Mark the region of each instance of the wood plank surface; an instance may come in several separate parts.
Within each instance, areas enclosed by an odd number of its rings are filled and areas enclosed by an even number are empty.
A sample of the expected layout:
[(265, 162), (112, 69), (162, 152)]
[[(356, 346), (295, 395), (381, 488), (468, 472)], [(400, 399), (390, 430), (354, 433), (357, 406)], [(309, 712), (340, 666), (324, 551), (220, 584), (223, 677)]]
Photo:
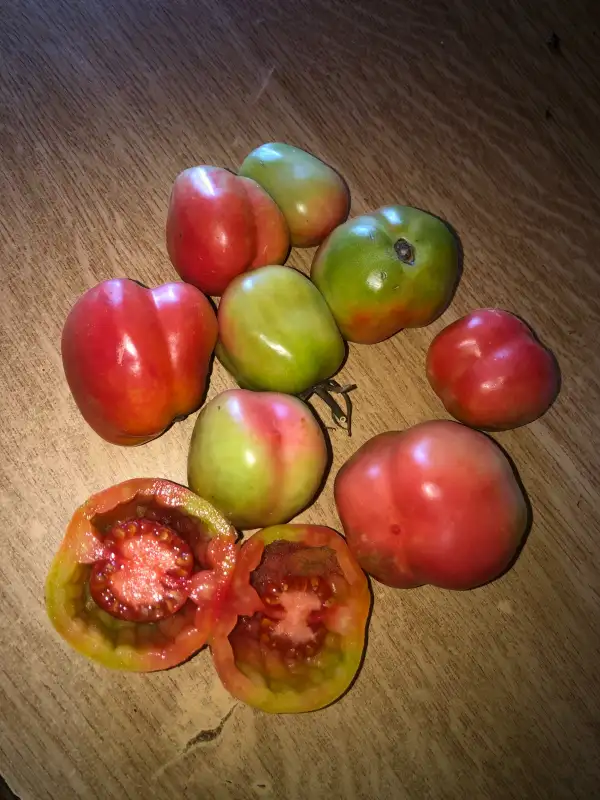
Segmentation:
[[(600, 47), (598, 2), (578, 0), (256, 0), (5, 0), (0, 10), (0, 133), (1, 183), (0, 398), (0, 774), (21, 798), (255, 799), (589, 798), (600, 797), (600, 385), (600, 235)], [(444, 325), (476, 306), (500, 305), (527, 318), (559, 358), (564, 378), (559, 400), (544, 418), (525, 428), (496, 436), (513, 457), (533, 504), (534, 526), (516, 567), (500, 581), (474, 592), (454, 593), (428, 588), (402, 593), (377, 585), (366, 660), (355, 686), (342, 701), (319, 713), (287, 717), (263, 715), (233, 700), (220, 686), (206, 651), (169, 673), (121, 676), (94, 666), (65, 646), (45, 619), (42, 582), (72, 512), (89, 494), (128, 477), (156, 475), (185, 483), (186, 454), (193, 416), (143, 448), (124, 449), (102, 442), (81, 419), (63, 377), (59, 343), (64, 317), (81, 291), (108, 277), (127, 276), (152, 285), (177, 278), (164, 251), (164, 221), (171, 182), (181, 169), (200, 162), (235, 168), (253, 147), (277, 139), (312, 150), (347, 176), (354, 215), (392, 201), (420, 206), (446, 218), (459, 233), (464, 251), (464, 275), (452, 307), (430, 328), (405, 332), (378, 346), (354, 346), (340, 379), (356, 382), (354, 435), (333, 431), (334, 471), (371, 435), (446, 415), (425, 381), (423, 365), (427, 344)], [(338, 526), (330, 483), (302, 520)], [(234, 384), (221, 368), (214, 367), (209, 397)], [(289, 263), (307, 270), (312, 253), (295, 251)]]

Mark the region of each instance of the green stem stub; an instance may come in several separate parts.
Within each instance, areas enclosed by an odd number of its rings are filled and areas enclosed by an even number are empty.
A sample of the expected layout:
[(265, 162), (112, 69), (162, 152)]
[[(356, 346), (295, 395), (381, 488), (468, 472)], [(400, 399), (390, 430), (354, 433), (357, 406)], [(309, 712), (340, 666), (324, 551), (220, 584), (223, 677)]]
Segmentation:
[[(357, 388), (356, 384), (341, 385), (334, 380), (329, 379), (308, 389), (299, 395), (300, 399), (307, 401), (315, 394), (328, 406), (331, 411), (333, 420), (337, 426), (346, 430), (351, 437), (352, 403), (348, 393)], [(333, 395), (340, 395), (343, 399), (344, 404), (343, 408)]]

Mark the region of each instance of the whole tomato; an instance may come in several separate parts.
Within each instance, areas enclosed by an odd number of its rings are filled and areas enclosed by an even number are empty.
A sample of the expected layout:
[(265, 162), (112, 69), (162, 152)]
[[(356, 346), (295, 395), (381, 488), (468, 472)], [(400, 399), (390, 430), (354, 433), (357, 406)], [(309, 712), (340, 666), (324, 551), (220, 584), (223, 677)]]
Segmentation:
[(236, 175), (225, 169), (209, 166), (197, 166), (185, 170), (178, 175), (171, 191), (166, 228), (167, 250), (174, 267), (182, 279), (196, 286), (208, 295), (220, 296), (232, 279), (243, 272), (264, 265), (285, 263), (290, 247), (289, 233), (283, 214), (273, 200), (255, 181)]
[(255, 180), (266, 190), (282, 210), (290, 231), (292, 245), (296, 247), (310, 247), (320, 244), (333, 229), (347, 218), (350, 205), (350, 194), (346, 183), (338, 173), (322, 161), (304, 150), (282, 143), (268, 143), (259, 147), (247, 156), (240, 168), (239, 174)]
[(217, 396), (204, 406), (197, 418), (191, 440), (188, 458), (188, 481), (191, 489), (214, 505), (239, 529), (251, 529), (286, 522), (311, 502), (321, 483), (328, 460), (327, 446), (321, 428), (306, 404), (294, 397), (283, 394), (240, 390), (227, 391)]
[(345, 356), (345, 344), (325, 301), (311, 281), (295, 269), (278, 266), (267, 266), (238, 277), (229, 285), (220, 302), (218, 312), (219, 338), (216, 349), (217, 357), (243, 388), (299, 394), (331, 377), (339, 370)]
[(151, 671), (169, 668), (187, 659), (209, 641), (217, 624), (232, 627), (240, 614), (252, 614), (263, 605), (254, 591), (236, 576), (237, 547), (235, 530), (212, 506), (182, 486), (161, 479), (134, 479), (109, 488), (91, 497), (75, 512), (53, 561), (46, 582), (46, 609), (53, 626), (75, 650), (107, 667), (120, 670)]
[(459, 273), (458, 249), (455, 237), (446, 224), (433, 215), (411, 207), (387, 206), (371, 214), (351, 219), (336, 229), (317, 251), (311, 269), (311, 278), (325, 298), (346, 341), (368, 344), (376, 343), (388, 338), (404, 328), (426, 326), (439, 316), (450, 301)]
[(387, 432), (374, 437), (360, 448), (339, 471), (334, 486), (335, 501), (349, 547), (361, 566), (378, 580), (393, 587), (408, 588), (429, 584), (449, 589), (470, 589), (500, 576), (513, 559), (526, 530), (528, 515), (526, 500), (507, 459), (499, 447), (484, 434), (451, 421), (439, 420), (422, 423), (402, 432)]
[(371, 598), (366, 577), (351, 554), (343, 538), (330, 528), (314, 525), (281, 525), (270, 527), (253, 535), (242, 545), (235, 580), (256, 592), (262, 604), (253, 614), (220, 618), (211, 639), (211, 648), (215, 665), (225, 688), (237, 698), (264, 711), (272, 713), (297, 713), (315, 710), (330, 704), (342, 695), (353, 681), (362, 659)]
[(188, 415), (200, 406), (205, 389), (209, 364), (217, 336), (217, 320), (209, 301), (197, 288), (184, 283), (169, 283), (150, 290), (131, 280), (115, 279), (103, 282), (84, 293), (71, 309), (63, 328), (61, 347), (65, 375), (74, 398), (85, 420), (104, 440), (121, 445), (137, 445), (157, 437), (177, 419)]
[(541, 344), (527, 325), (513, 314), (499, 309), (488, 308), (474, 311), (449, 325), (436, 336), (429, 347), (426, 364), (428, 380), (448, 411), (458, 420), (474, 427), (499, 430), (525, 425), (541, 416), (550, 406), (558, 394), (560, 378), (559, 367), (553, 354)]

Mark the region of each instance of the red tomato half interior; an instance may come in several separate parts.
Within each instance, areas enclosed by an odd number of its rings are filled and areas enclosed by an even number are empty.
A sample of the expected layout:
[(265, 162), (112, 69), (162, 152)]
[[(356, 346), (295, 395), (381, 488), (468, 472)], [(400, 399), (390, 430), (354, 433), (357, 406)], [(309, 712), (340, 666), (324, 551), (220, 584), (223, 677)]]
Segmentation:
[(90, 576), (90, 593), (97, 604), (114, 617), (134, 622), (145, 622), (162, 620), (172, 615), (182, 607), (188, 598), (189, 592), (187, 581), (191, 574), (193, 566), (193, 556), (190, 546), (171, 528), (158, 522), (142, 518), (135, 518), (113, 526), (104, 538), (106, 559), (95, 563)]
[(148, 641), (162, 642), (174, 639), (197, 625), (198, 605), (189, 598), (195, 573), (210, 569), (207, 553), (211, 538), (201, 521), (176, 508), (163, 506), (141, 497), (121, 504), (110, 511), (97, 515), (90, 520), (102, 543), (102, 554), (93, 564), (83, 565), (80, 580), (84, 591), (75, 611), (83, 620), (100, 627), (115, 644), (143, 644)]
[(311, 671), (322, 669), (339, 649), (341, 636), (328, 628), (328, 617), (348, 595), (349, 586), (340, 569), (334, 549), (326, 547), (307, 547), (298, 542), (276, 541), (266, 546), (261, 563), (252, 575), (251, 582), (265, 604), (265, 611), (241, 617), (229, 638), (239, 667), (243, 672), (245, 666), (254, 672), (259, 671), (273, 689), (279, 681), (299, 688), (313, 681)]

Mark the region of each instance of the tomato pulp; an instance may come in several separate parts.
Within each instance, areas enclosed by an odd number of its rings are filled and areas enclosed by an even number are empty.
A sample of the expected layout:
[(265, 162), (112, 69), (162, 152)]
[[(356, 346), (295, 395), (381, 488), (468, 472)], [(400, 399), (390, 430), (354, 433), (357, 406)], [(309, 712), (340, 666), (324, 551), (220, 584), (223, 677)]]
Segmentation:
[(361, 662), (371, 598), (366, 577), (352, 556), (343, 538), (329, 528), (311, 525), (279, 525), (265, 529), (252, 536), (242, 547), (239, 564), (247, 572), (251, 585), (261, 599), (262, 607), (253, 614), (240, 616), (235, 624), (220, 625), (211, 642), (214, 661), (223, 684), (234, 696), (253, 706), (270, 713), (291, 713), (315, 710), (330, 704), (344, 693), (353, 681)]
[(165, 480), (135, 479), (114, 486), (89, 498), (75, 513), (50, 569), (46, 584), (46, 607), (51, 622), (64, 639), (79, 652), (111, 668), (127, 670), (148, 671), (171, 667), (187, 659), (209, 640), (217, 621), (260, 606), (256, 596), (245, 590), (234, 600), (234, 576), (237, 554), (236, 533), (229, 523), (209, 504), (184, 487)]

